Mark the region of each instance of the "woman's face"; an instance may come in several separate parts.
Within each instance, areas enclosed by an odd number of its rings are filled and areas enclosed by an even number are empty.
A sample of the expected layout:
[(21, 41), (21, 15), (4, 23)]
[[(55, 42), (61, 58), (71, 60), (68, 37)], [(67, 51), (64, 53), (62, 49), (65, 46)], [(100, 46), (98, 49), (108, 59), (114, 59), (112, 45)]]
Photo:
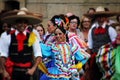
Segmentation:
[(56, 27), (55, 27), (51, 21), (48, 21), (48, 25), (47, 30), (49, 33), (53, 33)]
[(36, 29), (41, 37), (42, 36), (44, 35), (44, 31), (42, 27), (41, 26), (37, 26)]
[(83, 28), (88, 29), (90, 28), (91, 24), (91, 22), (89, 18), (85, 17), (83, 20), (82, 24)]
[(55, 37), (56, 41), (60, 43), (61, 42), (65, 42), (66, 38), (64, 37), (66, 37), (64, 33), (59, 29), (57, 28), (55, 31)]
[(69, 29), (72, 30), (76, 30), (77, 29), (77, 25), (78, 23), (77, 19), (72, 19), (70, 22)]

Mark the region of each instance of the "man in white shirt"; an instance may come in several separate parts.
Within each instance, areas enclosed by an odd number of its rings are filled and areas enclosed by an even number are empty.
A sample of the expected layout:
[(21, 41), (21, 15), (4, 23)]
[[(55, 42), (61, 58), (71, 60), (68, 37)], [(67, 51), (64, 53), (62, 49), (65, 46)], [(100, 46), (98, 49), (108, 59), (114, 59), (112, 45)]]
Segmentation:
[[(105, 9), (106, 8), (104, 8), (100, 6), (100, 7), (97, 8), (95, 13), (91, 14), (88, 14), (86, 15), (95, 19), (95, 21), (91, 27), (90, 31), (89, 29), (88, 38), (88, 46), (90, 50), (91, 55), (90, 64), (90, 74), (89, 72), (90, 76), (90, 80), (100, 80), (102, 76), (102, 75), (105, 76), (98, 70), (100, 70), (97, 64), (96, 63), (96, 56), (100, 47), (108, 43), (115, 41), (117, 34), (114, 28), (107, 24), (109, 23), (106, 21), (106, 18), (113, 16), (114, 16), (114, 13), (110, 12), (107, 11), (106, 13)], [(91, 74), (92, 72), (92, 76)]]
[[(41, 49), (39, 43), (39, 41), (34, 32), (28, 32), (26, 29), (27, 25), (30, 24), (36, 24), (40, 22), (40, 19), (35, 16), (31, 14), (28, 15), (29, 12), (26, 12), (22, 10), (18, 11), (17, 15), (13, 15), (9, 16), (9, 15), (3, 18), (3, 21), (12, 24), (16, 24), (16, 30), (11, 31), (9, 36), (6, 35), (6, 38), (5, 36), (0, 39), (0, 59), (2, 59), (2, 64), (4, 64), (5, 65), (4, 70), (4, 77), (8, 78), (6, 79), (17, 80), (30, 80), (30, 76), (33, 75), (38, 65), (42, 60), (42, 56)], [(35, 58), (35, 62), (33, 65), (33, 54)]]

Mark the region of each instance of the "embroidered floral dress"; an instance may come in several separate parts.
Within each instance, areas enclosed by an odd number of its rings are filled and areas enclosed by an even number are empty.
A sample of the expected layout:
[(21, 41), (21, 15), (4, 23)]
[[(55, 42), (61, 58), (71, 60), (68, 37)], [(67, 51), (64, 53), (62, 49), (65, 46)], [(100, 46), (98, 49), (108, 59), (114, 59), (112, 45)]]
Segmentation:
[[(77, 69), (72, 67), (75, 63), (75, 59), (79, 61), (80, 61), (81, 65), (84, 65), (88, 59), (89, 58), (84, 58), (86, 57), (82, 54), (81, 53), (78, 48), (79, 47), (77, 47), (74, 45), (70, 45), (66, 42), (62, 43), (57, 44), (59, 43), (54, 43), (46, 45), (42, 43), (40, 44), (42, 49), (42, 52), (43, 56), (49, 57), (51, 56), (53, 61), (54, 61), (53, 67), (48, 68), (48, 74), (44, 74), (40, 79), (41, 80), (69, 80), (72, 74), (72, 73), (77, 72)], [(81, 66), (80, 66), (78, 67), (83, 67)]]

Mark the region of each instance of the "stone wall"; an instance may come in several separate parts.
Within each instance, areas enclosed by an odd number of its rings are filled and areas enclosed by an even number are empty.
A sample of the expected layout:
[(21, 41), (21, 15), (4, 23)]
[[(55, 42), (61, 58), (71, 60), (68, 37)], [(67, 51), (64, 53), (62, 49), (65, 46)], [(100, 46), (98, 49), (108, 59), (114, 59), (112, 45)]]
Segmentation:
[[(58, 14), (62, 14), (60, 13), (66, 14), (67, 12), (71, 12), (76, 15), (80, 17), (80, 19), (84, 12), (85, 13), (88, 9), (89, 8), (91, 7), (96, 8), (98, 6), (103, 6), (108, 8), (113, 11), (120, 11), (120, 0), (18, 0), (20, 3), (20, 7), (24, 7), (24, 6), (28, 8), (28, 10), (33, 11), (31, 12), (39, 13), (43, 14), (43, 25), (46, 26), (47, 26), (47, 22), (53, 15)], [(6, 1), (4, 0), (0, 0), (0, 10), (4, 8), (4, 4), (2, 2)]]
[(58, 14), (62, 14), (60, 13), (66, 14), (67, 12), (71, 12), (76, 15), (80, 17), (80, 19), (83, 14), (84, 13), (88, 10), (88, 8), (92, 7), (95, 8), (98, 6), (103, 6), (108, 8), (113, 11), (120, 11), (120, 5), (119, 7), (120, 3), (120, 0), (27, 0), (26, 3), (26, 7), (31, 11), (43, 14), (43, 25), (46, 26), (47, 22), (53, 15)]

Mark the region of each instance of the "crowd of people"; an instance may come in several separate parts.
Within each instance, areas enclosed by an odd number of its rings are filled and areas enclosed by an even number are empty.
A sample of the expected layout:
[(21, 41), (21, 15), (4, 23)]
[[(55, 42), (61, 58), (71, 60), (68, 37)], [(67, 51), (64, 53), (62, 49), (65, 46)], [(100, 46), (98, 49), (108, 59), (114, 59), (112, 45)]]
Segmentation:
[[(3, 22), (3, 26), (2, 26), (4, 31), (0, 36), (0, 80), (119, 80), (120, 78), (120, 69), (119, 71), (120, 65), (120, 56), (119, 50), (120, 40), (120, 12), (115, 12), (101, 6), (100, 6), (95, 9), (93, 8), (89, 8), (89, 10), (85, 12), (81, 18), (71, 12), (70, 12), (66, 14), (57, 14), (53, 16), (49, 19), (47, 23), (47, 27), (45, 28), (42, 23), (41, 16), (38, 15), (34, 13), (30, 12), (25, 8), (21, 8), (20, 10), (15, 10), (2, 14), (1, 21)], [(111, 17), (112, 17), (115, 16), (117, 20), (111, 20), (110, 16)]]

